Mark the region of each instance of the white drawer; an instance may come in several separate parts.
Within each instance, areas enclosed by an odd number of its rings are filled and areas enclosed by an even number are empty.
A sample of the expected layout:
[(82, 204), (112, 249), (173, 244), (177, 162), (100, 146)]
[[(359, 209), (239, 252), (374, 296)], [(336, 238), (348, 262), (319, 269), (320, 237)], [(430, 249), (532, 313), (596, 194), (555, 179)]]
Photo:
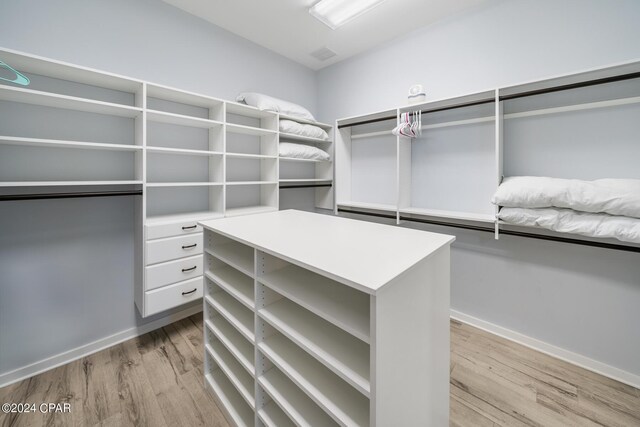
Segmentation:
[(202, 227), (197, 224), (198, 220), (182, 220), (171, 223), (154, 225), (149, 225), (145, 226), (146, 230), (146, 239), (149, 240), (162, 238), (175, 236), (179, 236), (202, 232)]
[(146, 265), (154, 264), (186, 257), (202, 254), (203, 238), (202, 232), (188, 235), (155, 240), (146, 242)]
[(145, 311), (147, 316), (196, 300), (201, 299), (203, 295), (203, 276), (177, 283), (150, 291), (145, 292)]
[(146, 290), (150, 290), (174, 283), (194, 278), (203, 274), (203, 255), (199, 255), (192, 257), (179, 259), (177, 260), (146, 267)]

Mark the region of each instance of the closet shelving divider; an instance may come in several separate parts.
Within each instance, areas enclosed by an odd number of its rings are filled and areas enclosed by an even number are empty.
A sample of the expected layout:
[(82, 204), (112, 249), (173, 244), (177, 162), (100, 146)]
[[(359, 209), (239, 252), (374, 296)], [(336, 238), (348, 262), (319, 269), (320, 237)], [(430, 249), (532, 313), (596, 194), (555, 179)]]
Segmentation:
[[(591, 180), (602, 178), (640, 178), (640, 170), (632, 159), (640, 157), (640, 148), (635, 142), (639, 136), (635, 118), (640, 111), (640, 61), (624, 64), (447, 99), (336, 120), (336, 176), (337, 192), (335, 212), (360, 213), (388, 218), (396, 222), (413, 221), (493, 232), (496, 238), (504, 234), (638, 252), (640, 246), (623, 242), (556, 233), (535, 227), (516, 227), (497, 220), (498, 209), (490, 204), (490, 198), (505, 176), (528, 175)], [(401, 113), (422, 110), (423, 135), (418, 138), (395, 137), (391, 133)], [(367, 172), (375, 169), (376, 175)]]

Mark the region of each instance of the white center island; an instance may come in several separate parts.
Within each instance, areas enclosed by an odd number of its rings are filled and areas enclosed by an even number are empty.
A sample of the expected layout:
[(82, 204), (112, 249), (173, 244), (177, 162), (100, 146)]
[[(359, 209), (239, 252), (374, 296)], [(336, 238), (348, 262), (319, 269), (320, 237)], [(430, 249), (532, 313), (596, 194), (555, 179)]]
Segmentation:
[(451, 236), (293, 210), (200, 222), (204, 229), (205, 273), (204, 306), (205, 340), (205, 384), (210, 387), (230, 422), (239, 426), (379, 426), (448, 426), (449, 408), (449, 303)]

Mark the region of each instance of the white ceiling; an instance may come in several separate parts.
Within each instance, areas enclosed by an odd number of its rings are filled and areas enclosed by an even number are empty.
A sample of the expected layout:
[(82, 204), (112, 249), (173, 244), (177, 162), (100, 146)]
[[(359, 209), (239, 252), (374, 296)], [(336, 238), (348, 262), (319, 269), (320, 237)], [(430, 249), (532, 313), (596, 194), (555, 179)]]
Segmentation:
[[(488, 0), (387, 0), (371, 11), (349, 22), (336, 30), (332, 30), (311, 16), (307, 9), (319, 0), (163, 0), (168, 3), (315, 70), (328, 66), (419, 28), (433, 23), (487, 1)], [(322, 61), (310, 56), (310, 52), (326, 46), (337, 53), (335, 57)]]

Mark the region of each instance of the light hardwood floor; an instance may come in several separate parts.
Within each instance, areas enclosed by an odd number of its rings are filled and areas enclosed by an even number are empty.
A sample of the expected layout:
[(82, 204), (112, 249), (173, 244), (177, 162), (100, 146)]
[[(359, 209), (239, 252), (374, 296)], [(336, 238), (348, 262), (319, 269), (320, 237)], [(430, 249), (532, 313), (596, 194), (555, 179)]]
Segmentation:
[[(1, 427), (50, 425), (67, 426), (227, 426), (225, 419), (203, 385), (202, 360), (203, 356), (201, 315), (196, 315), (132, 340), (7, 387), (0, 389), (0, 402), (69, 402), (73, 408), (70, 414), (47, 415), (35, 414), (9, 415), (0, 414)], [(451, 321), (451, 426), (640, 426), (640, 392), (633, 388), (539, 353), (469, 326)]]

